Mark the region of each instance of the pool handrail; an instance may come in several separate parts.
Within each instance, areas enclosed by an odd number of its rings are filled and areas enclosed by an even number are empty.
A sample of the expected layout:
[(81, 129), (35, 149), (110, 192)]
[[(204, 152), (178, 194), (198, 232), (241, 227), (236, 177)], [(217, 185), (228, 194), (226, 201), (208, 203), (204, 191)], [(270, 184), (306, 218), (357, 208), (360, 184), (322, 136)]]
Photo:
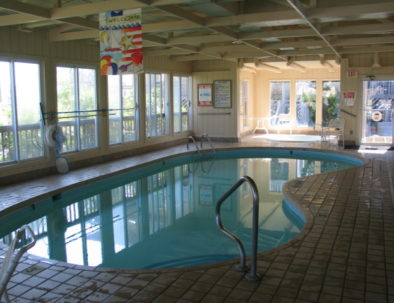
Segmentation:
[(208, 143), (209, 143), (210, 147), (214, 153), (216, 153), (216, 149), (215, 149), (211, 140), (211, 139), (207, 133), (203, 133), (201, 136), (201, 150), (203, 147), (203, 139), (205, 138)]
[[(3, 261), (0, 271), (0, 299), (3, 298), (6, 303), (10, 303), (7, 291), (7, 287), (8, 283), (12, 276), (18, 264), (20, 259), (25, 252), (31, 248), (36, 244), (36, 238), (33, 231), (28, 225), (24, 225), (24, 226), (16, 231), (16, 235), (12, 241)], [(25, 237), (26, 231), (28, 231), (31, 237), (32, 241), (22, 247), (15, 253), (17, 244)]]
[(201, 153), (200, 149), (194, 137), (195, 136), (189, 136), (188, 138), (187, 145), (187, 149), (189, 149), (189, 143), (191, 142), (195, 145), (196, 149), (199, 154)]
[(251, 267), (249, 272), (245, 276), (246, 280), (255, 281), (260, 279), (260, 278), (256, 271), (257, 263), (258, 232), (259, 203), (259, 195), (257, 187), (254, 181), (251, 177), (247, 176), (243, 176), (225, 193), (221, 197), (216, 204), (215, 215), (217, 225), (220, 231), (233, 240), (237, 244), (240, 255), (240, 264), (236, 265), (236, 270), (241, 271), (248, 271), (249, 269), (246, 263), (246, 258), (244, 246), (240, 239), (229, 231), (224, 228), (221, 219), (221, 214), (220, 212), (222, 203), (239, 187), (245, 182), (249, 184), (252, 190), (253, 198), (253, 207), (252, 230), (252, 252)]

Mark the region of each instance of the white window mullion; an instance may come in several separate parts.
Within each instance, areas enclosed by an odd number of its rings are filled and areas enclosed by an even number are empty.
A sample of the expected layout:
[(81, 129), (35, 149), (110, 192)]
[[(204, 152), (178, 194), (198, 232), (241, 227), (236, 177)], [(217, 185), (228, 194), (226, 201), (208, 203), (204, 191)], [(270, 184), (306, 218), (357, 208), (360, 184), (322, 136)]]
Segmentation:
[[(74, 110), (76, 111), (75, 116), (79, 116), (80, 115), (79, 108), (80, 110), (79, 97), (79, 69), (75, 67), (74, 72), (74, 84), (75, 104), (75, 108)], [(76, 150), (81, 150), (80, 127), (80, 119), (79, 117), (75, 117), (76, 133), (75, 131), (76, 146)]]
[(11, 88), (11, 93), (12, 115), (12, 127), (14, 135), (14, 160), (16, 161), (20, 160), (19, 137), (18, 117), (17, 108), (16, 101), (17, 103), (16, 96), (16, 88), (15, 73), (15, 69), (14, 62), (10, 62), (10, 76), (11, 82), (10, 80)]
[(120, 129), (121, 139), (121, 143), (124, 143), (125, 141), (124, 128), (124, 106), (123, 87), (123, 81), (122, 76), (123, 78), (122, 74), (119, 78), (120, 83), (119, 87), (120, 91), (120, 103), (119, 101), (120, 109)]

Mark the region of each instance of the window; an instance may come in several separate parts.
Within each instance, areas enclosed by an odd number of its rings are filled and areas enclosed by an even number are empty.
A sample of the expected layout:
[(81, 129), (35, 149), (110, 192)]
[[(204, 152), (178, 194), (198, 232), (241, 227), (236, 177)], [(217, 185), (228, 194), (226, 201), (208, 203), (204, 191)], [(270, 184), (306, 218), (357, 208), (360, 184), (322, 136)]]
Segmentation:
[(280, 122), (280, 118), (279, 120), (280, 115), (286, 115), (290, 113), (290, 81), (274, 81), (270, 83), (270, 96), (271, 118), (272, 116), (271, 123), (273, 125), (278, 125)]
[(108, 98), (109, 118), (109, 144), (114, 144), (132, 141), (134, 141), (138, 139), (137, 98), (137, 77), (133, 74), (126, 74), (121, 76), (117, 75), (109, 75), (107, 79), (108, 87)]
[(146, 76), (146, 137), (155, 137), (159, 136), (168, 135), (168, 121), (167, 117), (168, 113), (168, 76), (165, 74), (148, 73)]
[(328, 126), (331, 122), (339, 119), (340, 101), (340, 81), (323, 81), (323, 91), (322, 95), (323, 101), (323, 115), (322, 122), (323, 126)]
[(41, 99), (40, 92), (40, 67), (38, 63), (6, 61), (0, 61), (0, 163), (22, 160), (43, 156), (43, 140), (40, 119), (40, 103)]
[(191, 129), (190, 122), (191, 101), (190, 84), (190, 77), (182, 76), (173, 76), (173, 91), (174, 109), (173, 107), (174, 113), (174, 132), (177, 133), (187, 131)]
[(316, 117), (316, 81), (296, 81), (296, 108), (297, 126), (312, 127), (315, 125)]
[(97, 147), (97, 109), (96, 86), (96, 72), (94, 69), (73, 67), (57, 67), (57, 95), (59, 118), (58, 124), (62, 127), (63, 134), (66, 139), (62, 146), (62, 151), (66, 152), (82, 150)]
[(243, 121), (243, 125), (244, 127), (248, 127), (248, 121), (247, 117), (248, 113), (248, 108), (249, 90), (249, 82), (247, 81), (242, 81), (240, 87), (240, 112), (241, 118)]

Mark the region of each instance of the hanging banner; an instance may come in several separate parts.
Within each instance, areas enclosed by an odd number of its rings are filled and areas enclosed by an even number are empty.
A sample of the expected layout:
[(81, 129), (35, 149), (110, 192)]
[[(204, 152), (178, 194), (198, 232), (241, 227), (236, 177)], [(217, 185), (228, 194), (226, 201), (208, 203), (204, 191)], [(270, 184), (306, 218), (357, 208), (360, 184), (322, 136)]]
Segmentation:
[(132, 73), (137, 73), (143, 71), (142, 37), (141, 9), (135, 9), (133, 10), (123, 10), (106, 12), (100, 14), (100, 25), (99, 29), (100, 33), (100, 65), (101, 75), (112, 75)]

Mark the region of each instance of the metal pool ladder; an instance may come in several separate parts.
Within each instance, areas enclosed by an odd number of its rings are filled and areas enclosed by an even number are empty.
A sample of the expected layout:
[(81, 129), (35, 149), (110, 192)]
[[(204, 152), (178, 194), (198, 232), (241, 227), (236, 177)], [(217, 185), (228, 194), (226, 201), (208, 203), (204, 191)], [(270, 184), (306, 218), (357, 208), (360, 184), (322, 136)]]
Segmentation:
[(209, 143), (210, 147), (215, 154), (216, 152), (216, 151), (210, 138), (207, 133), (203, 133), (201, 136), (201, 149), (203, 146), (203, 139), (205, 138), (208, 143)]
[(215, 149), (211, 140), (207, 133), (203, 133), (200, 138), (200, 148), (198, 145), (196, 140), (194, 136), (189, 136), (188, 138), (187, 145), (187, 149), (189, 149), (189, 143), (192, 142), (195, 146), (198, 153), (201, 153), (203, 146), (204, 139), (208, 142), (213, 153), (216, 153), (216, 149)]
[(195, 136), (189, 136), (188, 138), (187, 145), (187, 149), (189, 149), (189, 143), (191, 142), (195, 145), (196, 149), (199, 154), (201, 153), (201, 151), (194, 137)]
[[(0, 299), (4, 297), (4, 302), (8, 303), (12, 302), (9, 299), (7, 291), (7, 285), (13, 274), (18, 264), (20, 259), (25, 252), (31, 248), (36, 244), (36, 239), (34, 233), (31, 228), (27, 225), (26, 225), (16, 231), (16, 235), (12, 241), (1, 266), (0, 273)], [(20, 241), (26, 237), (26, 230), (30, 235), (32, 241), (22, 247), (16, 252), (16, 247)]]
[(258, 229), (259, 205), (259, 195), (256, 184), (252, 178), (248, 176), (243, 176), (219, 199), (216, 205), (215, 213), (216, 217), (216, 223), (218, 227), (223, 233), (234, 241), (237, 245), (239, 250), (240, 256), (240, 264), (237, 265), (236, 270), (241, 271), (248, 271), (249, 269), (246, 263), (246, 259), (244, 246), (239, 238), (224, 228), (221, 219), (221, 214), (220, 212), (222, 203), (239, 187), (245, 182), (249, 184), (252, 190), (253, 198), (252, 238), (252, 252), (251, 267), (249, 272), (245, 276), (246, 280), (255, 281), (260, 279), (256, 272), (257, 262)]

